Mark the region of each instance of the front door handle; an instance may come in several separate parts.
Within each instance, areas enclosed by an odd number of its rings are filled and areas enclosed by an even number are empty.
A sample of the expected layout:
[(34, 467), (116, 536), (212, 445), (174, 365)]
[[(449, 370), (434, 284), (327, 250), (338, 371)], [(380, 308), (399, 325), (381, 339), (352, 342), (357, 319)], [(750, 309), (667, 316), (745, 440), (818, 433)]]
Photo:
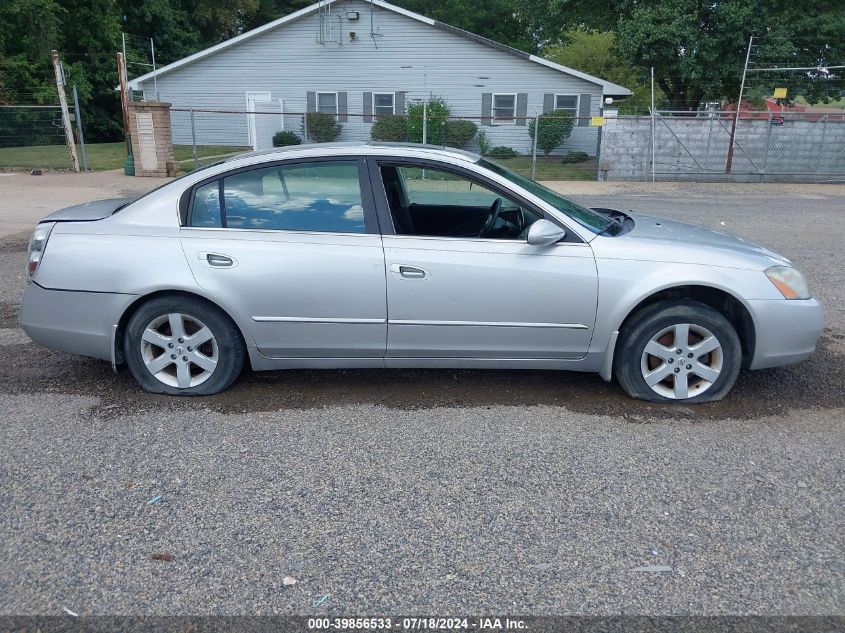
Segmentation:
[(427, 272), (423, 269), (413, 266), (401, 264), (392, 264), (390, 268), (392, 273), (397, 276), (407, 279), (423, 279), (429, 276)]

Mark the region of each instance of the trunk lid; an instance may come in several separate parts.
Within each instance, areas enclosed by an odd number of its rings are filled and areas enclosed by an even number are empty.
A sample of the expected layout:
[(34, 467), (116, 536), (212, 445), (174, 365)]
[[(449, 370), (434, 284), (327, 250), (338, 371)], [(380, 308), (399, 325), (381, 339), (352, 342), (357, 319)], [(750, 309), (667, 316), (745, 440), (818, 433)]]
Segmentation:
[(59, 210), (42, 219), (41, 222), (94, 221), (103, 219), (110, 216), (123, 207), (134, 201), (137, 198), (127, 197), (113, 198), (89, 202), (68, 207)]

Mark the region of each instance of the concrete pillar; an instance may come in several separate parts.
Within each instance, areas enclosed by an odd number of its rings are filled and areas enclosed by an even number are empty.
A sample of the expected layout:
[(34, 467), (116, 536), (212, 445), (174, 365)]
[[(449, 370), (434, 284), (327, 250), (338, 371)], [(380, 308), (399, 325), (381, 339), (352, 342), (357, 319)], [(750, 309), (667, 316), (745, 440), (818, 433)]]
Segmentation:
[(170, 114), (171, 103), (151, 101), (129, 102), (129, 110), (131, 138), (135, 167), (135, 174), (139, 176), (168, 177), (168, 163), (174, 163), (174, 158)]

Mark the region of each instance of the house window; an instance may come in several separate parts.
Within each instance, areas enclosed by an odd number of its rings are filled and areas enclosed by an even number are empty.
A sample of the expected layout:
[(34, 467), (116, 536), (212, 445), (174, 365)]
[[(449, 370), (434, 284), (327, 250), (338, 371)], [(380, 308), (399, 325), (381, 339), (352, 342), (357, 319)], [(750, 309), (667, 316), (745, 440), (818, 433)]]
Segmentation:
[(572, 118), (578, 118), (579, 96), (577, 95), (555, 94), (555, 105), (554, 110), (567, 112)]
[(516, 94), (493, 94), (492, 99), (492, 112), (494, 124), (513, 124), (515, 120)]
[(327, 93), (322, 93), (318, 92), (316, 96), (317, 98), (317, 112), (332, 114), (337, 116), (338, 112), (337, 93), (333, 92)]
[(374, 113), (376, 117), (395, 114), (395, 97), (394, 93), (374, 93), (373, 97), (374, 103)]

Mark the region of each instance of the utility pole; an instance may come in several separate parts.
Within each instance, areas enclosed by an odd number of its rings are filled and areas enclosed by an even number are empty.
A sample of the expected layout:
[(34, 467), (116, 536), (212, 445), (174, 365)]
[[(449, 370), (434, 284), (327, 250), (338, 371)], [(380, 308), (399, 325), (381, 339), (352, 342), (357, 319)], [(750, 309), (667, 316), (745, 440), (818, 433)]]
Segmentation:
[(119, 78), (121, 105), (124, 123), (125, 136), (127, 147), (127, 157), (124, 166), (124, 174), (131, 176), (135, 176), (135, 171), (134, 158), (132, 150), (130, 120), (128, 106), (128, 92), (125, 61), (123, 54), (119, 52), (117, 54), (117, 67)]
[(62, 120), (65, 133), (66, 142), (70, 152), (71, 164), (74, 171), (78, 173), (80, 171), (73, 132), (70, 120), (68, 106), (64, 89), (64, 79), (62, 70), (57, 51), (52, 49), (51, 57), (55, 75), (57, 89), (61, 108)]
[(731, 172), (736, 132), (745, 82), (752, 46), (753, 36), (750, 36), (742, 77), (735, 115), (733, 120), (730, 133), (729, 144), (726, 162), (725, 173), (730, 174)]

